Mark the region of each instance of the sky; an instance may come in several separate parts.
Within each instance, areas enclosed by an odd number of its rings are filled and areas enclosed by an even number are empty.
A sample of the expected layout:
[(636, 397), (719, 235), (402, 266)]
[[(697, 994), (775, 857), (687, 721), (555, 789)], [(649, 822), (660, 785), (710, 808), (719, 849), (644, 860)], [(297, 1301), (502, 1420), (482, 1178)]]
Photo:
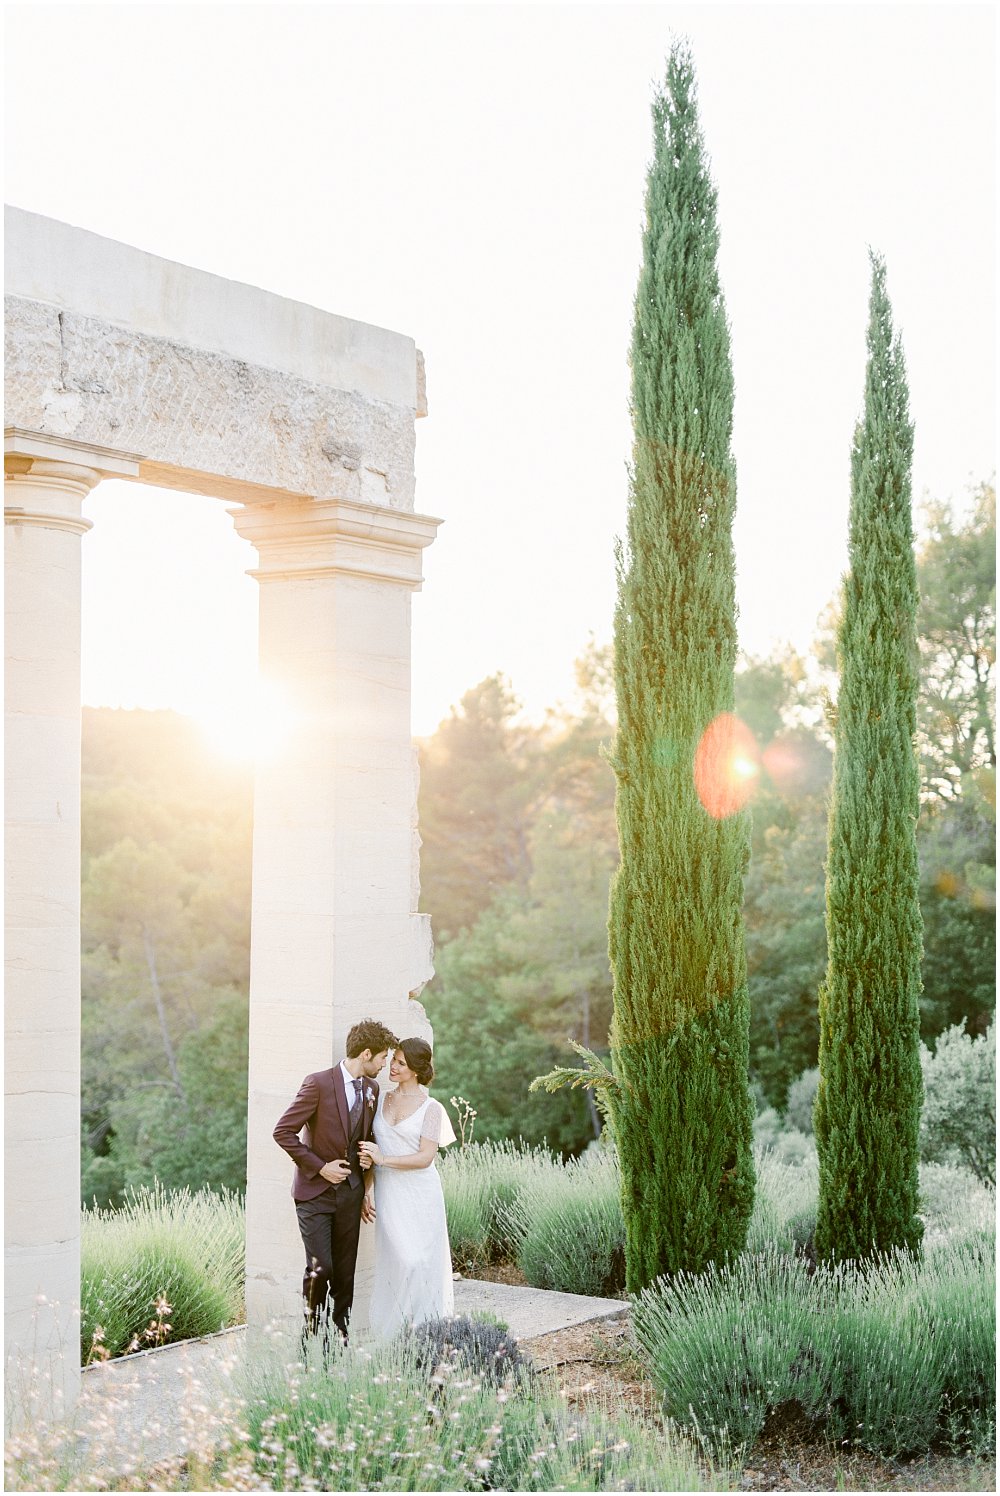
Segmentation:
[[(530, 718), (573, 695), (573, 662), (590, 639), (609, 642), (614, 598), (613, 541), (624, 529), (630, 442), (628, 346), (639, 257), (652, 92), (673, 39), (689, 39), (698, 77), (701, 120), (720, 202), (720, 269), (732, 331), (738, 507), (735, 531), (741, 647), (757, 655), (786, 640), (804, 652), (845, 568), (850, 444), (863, 393), (870, 245), (886, 257), (890, 296), (906, 354), (915, 427), (914, 495), (966, 502), (970, 488), (995, 472), (996, 18), (993, 6), (931, 5), (47, 5), (7, 5), (6, 200), (174, 260), (412, 336), (426, 356), (430, 417), (418, 422), (416, 509), (445, 520), (424, 561), (425, 588), (413, 601), (413, 731), (424, 736), (484, 676), (505, 672)], [(83, 702), (93, 705), (169, 707), (198, 716), (222, 743), (246, 743), (253, 710), (256, 640), (255, 552), (237, 537), (222, 502), (107, 481), (88, 500), (84, 560)]]

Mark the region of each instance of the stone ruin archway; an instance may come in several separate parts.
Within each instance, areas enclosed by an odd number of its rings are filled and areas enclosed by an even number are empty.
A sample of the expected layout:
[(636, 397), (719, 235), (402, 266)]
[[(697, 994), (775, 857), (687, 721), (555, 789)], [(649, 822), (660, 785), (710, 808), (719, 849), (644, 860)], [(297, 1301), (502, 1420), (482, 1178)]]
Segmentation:
[[(406, 997), (432, 975), (429, 919), (417, 914), (416, 787), (410, 732), (410, 598), (421, 586), (421, 557), (440, 521), (414, 512), (414, 420), (425, 413), (422, 357), (410, 339), (155, 257), (56, 221), (7, 209), (6, 320), (8, 405), (5, 417), (7, 901), (6, 1098), (6, 1355), (52, 1373), (68, 1405), (78, 1385), (80, 1094), (80, 564), (86, 496), (104, 477), (126, 478), (227, 500), (238, 532), (258, 549), (260, 667), (291, 701), (298, 729), (255, 781), (251, 957), (247, 1253), (248, 1319), (300, 1313), (301, 1250), (289, 1197), (290, 1167), (270, 1138), (274, 1122), (307, 1071), (335, 1061), (351, 1022), (370, 1013), (400, 1032), (415, 1031)], [(361, 1254), (357, 1306), (364, 1318), (371, 1268)]]

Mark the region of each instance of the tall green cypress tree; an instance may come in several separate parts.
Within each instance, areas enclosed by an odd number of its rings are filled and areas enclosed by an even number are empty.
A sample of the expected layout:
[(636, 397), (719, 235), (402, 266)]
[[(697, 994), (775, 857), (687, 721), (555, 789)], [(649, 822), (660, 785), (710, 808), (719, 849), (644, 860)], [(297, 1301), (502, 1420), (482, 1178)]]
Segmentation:
[(656, 1276), (722, 1260), (743, 1248), (753, 1198), (752, 1107), (748, 1084), (748, 1004), (741, 904), (750, 828), (731, 762), (740, 743), (732, 714), (736, 641), (732, 531), (736, 478), (731, 453), (733, 387), (727, 321), (717, 270), (716, 200), (697, 117), (693, 68), (687, 48), (675, 47), (653, 106), (654, 156), (648, 173), (645, 228), (631, 352), (634, 441), (625, 550), (619, 552), (614, 646), (618, 728), (614, 754), (621, 863), (611, 889), (609, 928), (614, 987), (612, 1120), (621, 1159), (629, 1289), (635, 1293)]
[(820, 1082), (814, 1114), (821, 1176), (815, 1249), (825, 1258), (858, 1259), (895, 1248), (918, 1250), (923, 1230), (917, 1216), (919, 1114), (922, 1095), (918, 1004), (922, 938), (916, 841), (919, 773), (914, 745), (917, 688), (916, 585), (911, 506), (912, 428), (901, 342), (894, 334), (883, 260), (873, 255), (864, 415), (855, 432), (852, 454), (849, 559), (838, 638), (839, 686), (827, 871), (828, 970), (820, 996)]

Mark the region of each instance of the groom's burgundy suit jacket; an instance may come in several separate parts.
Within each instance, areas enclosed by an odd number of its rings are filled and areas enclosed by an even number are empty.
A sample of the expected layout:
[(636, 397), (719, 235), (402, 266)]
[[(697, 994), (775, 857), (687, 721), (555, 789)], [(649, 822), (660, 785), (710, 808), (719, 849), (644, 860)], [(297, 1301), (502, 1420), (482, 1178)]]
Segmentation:
[[(349, 1158), (350, 1134), (349, 1113), (342, 1070), (339, 1064), (333, 1068), (314, 1073), (305, 1077), (294, 1100), (280, 1118), (273, 1131), (273, 1138), (296, 1163), (292, 1187), (293, 1200), (303, 1202), (314, 1199), (329, 1187), (329, 1182), (318, 1173), (329, 1161)], [(360, 1130), (355, 1142), (370, 1140), (379, 1092), (378, 1083), (362, 1076), (364, 1098)]]

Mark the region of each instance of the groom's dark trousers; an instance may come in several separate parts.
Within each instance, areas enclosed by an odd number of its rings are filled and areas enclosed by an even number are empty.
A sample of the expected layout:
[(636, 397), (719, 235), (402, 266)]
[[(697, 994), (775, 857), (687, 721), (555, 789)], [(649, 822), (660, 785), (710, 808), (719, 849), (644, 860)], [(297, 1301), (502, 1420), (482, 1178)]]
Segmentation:
[[(305, 1077), (294, 1101), (275, 1125), (274, 1139), (296, 1162), (292, 1193), (306, 1257), (303, 1291), (309, 1329), (326, 1332), (328, 1318), (332, 1318), (342, 1336), (346, 1338), (354, 1294), (354, 1282), (364, 1188), (357, 1144), (369, 1140), (378, 1096), (378, 1084), (366, 1078), (362, 1082), (363, 1093), (353, 1111), (348, 1110), (342, 1072), (340, 1066)], [(330, 1160), (345, 1159), (352, 1165), (349, 1177), (332, 1186), (319, 1172)]]
[(361, 1210), (364, 1192), (360, 1183), (352, 1188), (353, 1179), (330, 1187), (313, 1200), (296, 1204), (296, 1212), (307, 1261), (303, 1281), (303, 1293), (310, 1329), (314, 1334), (324, 1327), (327, 1316), (332, 1318), (342, 1336), (346, 1339), (353, 1300), (355, 1270), (361, 1222)]

